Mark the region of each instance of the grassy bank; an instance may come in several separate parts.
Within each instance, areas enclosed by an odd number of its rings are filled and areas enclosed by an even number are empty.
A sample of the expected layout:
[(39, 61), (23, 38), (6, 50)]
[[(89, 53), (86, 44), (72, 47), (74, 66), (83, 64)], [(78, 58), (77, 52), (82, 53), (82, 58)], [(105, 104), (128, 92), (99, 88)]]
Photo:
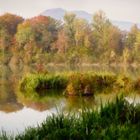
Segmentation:
[(109, 73), (99, 73), (91, 72), (83, 73), (78, 72), (74, 72), (70, 73), (66, 73), (48, 74), (31, 74), (24, 76), (20, 83), (20, 91), (25, 92), (39, 92), (42, 90), (47, 90), (45, 91), (52, 89), (63, 90), (66, 94), (71, 95), (92, 95), (96, 93), (98, 93), (104, 90), (118, 90), (122, 89), (126, 91), (131, 90), (139, 90), (140, 88), (140, 81), (139, 79), (135, 80), (133, 80), (129, 77), (122, 75), (117, 75)]
[(64, 89), (66, 87), (68, 80), (68, 76), (67, 76), (64, 74), (54, 74), (56, 75), (50, 74), (29, 74), (24, 77), (23, 78), (20, 83), (20, 90), (22, 91), (26, 91), (26, 92), (43, 90), (48, 89), (48, 90), (53, 89)]
[[(81, 112), (77, 113), (80, 115), (70, 113), (66, 115), (67, 114), (59, 113), (58, 115), (54, 115), (48, 118), (39, 126), (35, 128), (29, 128), (22, 134), (16, 136), (15, 139), (18, 140), (72, 140), (90, 140), (97, 139), (102, 140), (100, 139), (108, 140), (112, 139), (131, 140), (135, 140), (140, 139), (140, 107), (139, 105), (135, 106), (129, 104), (122, 98), (117, 98), (115, 102), (113, 103), (109, 103), (104, 106), (101, 105), (100, 110), (90, 110), (86, 109)], [(0, 138), (4, 140), (8, 140), (8, 136), (7, 135), (3, 133), (4, 134)]]

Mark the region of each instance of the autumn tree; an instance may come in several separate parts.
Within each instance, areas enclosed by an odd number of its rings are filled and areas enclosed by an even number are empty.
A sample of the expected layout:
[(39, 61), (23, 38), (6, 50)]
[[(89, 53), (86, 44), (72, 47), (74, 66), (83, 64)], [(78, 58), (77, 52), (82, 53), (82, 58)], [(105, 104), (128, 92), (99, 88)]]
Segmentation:
[(82, 19), (76, 18), (74, 23), (75, 35), (74, 34), (76, 46), (82, 46), (85, 47), (83, 46), (88, 47), (90, 46), (90, 40), (91, 30), (90, 26), (86, 20)]
[(7, 13), (1, 16), (0, 17), (0, 43), (1, 47), (4, 47), (6, 48), (11, 45), (9, 44), (13, 42), (12, 41), (14, 38), (14, 34), (16, 33), (18, 24), (22, 22), (23, 20), (23, 18), (22, 17)]
[(64, 17), (64, 29), (65, 33), (68, 38), (68, 45), (71, 46), (75, 46), (76, 42), (75, 44), (75, 37), (74, 39), (75, 35), (75, 31), (76, 33), (74, 26), (75, 21), (76, 17), (76, 15), (72, 13), (66, 13)]
[(133, 45), (132, 49), (131, 50), (131, 56), (133, 56), (134, 61), (139, 62), (140, 62), (140, 31), (139, 29), (136, 33), (136, 36), (134, 37), (136, 37), (134, 42)]
[(15, 45), (15, 41), (14, 36), (17, 30), (17, 27), (19, 23), (23, 22), (23, 18), (19, 16), (7, 13), (1, 16), (0, 17), (0, 50), (3, 54), (3, 61), (4, 63), (8, 63), (8, 61), (9, 61), (12, 54), (11, 55), (11, 50), (14, 46)]
[(29, 21), (25, 21), (25, 22), (21, 24), (18, 26), (18, 30), (16, 34), (16, 38), (17, 44), (18, 42), (20, 46), (23, 46), (28, 43), (32, 41), (34, 41), (35, 32), (34, 31)]
[(18, 31), (16, 35), (17, 42), (21, 45), (23, 45), (23, 46), (28, 43), (34, 42), (36, 45), (44, 50), (48, 51), (50, 48), (52, 43), (56, 40), (57, 36), (57, 32), (59, 28), (59, 25), (57, 21), (49, 17), (42, 16), (38, 16), (31, 19), (27, 20), (18, 27)]
[(93, 36), (94, 40), (93, 44), (94, 44), (95, 55), (105, 59), (106, 58), (112, 57), (112, 54), (116, 55), (117, 52), (119, 52), (121, 45), (121, 34), (120, 30), (116, 27), (112, 25), (112, 23), (108, 20), (110, 19), (106, 18), (105, 13), (101, 11), (100, 11), (96, 13), (93, 18)]
[(123, 61), (126, 63), (132, 63), (137, 60), (138, 60), (139, 54), (138, 55), (139, 50), (138, 52), (139, 48), (138, 50), (139, 46), (138, 48), (139, 44), (138, 46), (139, 42), (139, 31), (140, 31), (135, 23), (131, 28), (129, 32), (126, 33), (124, 41), (123, 57)]
[(16, 33), (18, 24), (22, 22), (23, 22), (23, 18), (19, 16), (7, 13), (1, 16), (0, 17), (0, 23), (1, 27), (5, 29), (8, 33), (8, 34), (13, 35)]
[(136, 24), (135, 24), (131, 27), (130, 32), (128, 32), (127, 36), (126, 34), (125, 46), (129, 48), (127, 49), (133, 49), (135, 45), (136, 40), (138, 32), (140, 31), (137, 26)]
[[(24, 51), (24, 54), (30, 54), (31, 56), (27, 58), (32, 58), (32, 59), (36, 57), (36, 55), (39, 56), (43, 56), (41, 54), (46, 52), (50, 52), (52, 48), (52, 44), (57, 40), (57, 37), (58, 31), (60, 27), (60, 23), (57, 21), (49, 17), (43, 16), (39, 16), (27, 20), (23, 22), (23, 23), (18, 26), (18, 30), (16, 34), (16, 40), (19, 45), (20, 49)], [(39, 54), (40, 52), (40, 55)], [(34, 57), (31, 57), (32, 56)]]
[(63, 29), (61, 30), (60, 30), (58, 34), (58, 38), (56, 42), (54, 47), (57, 49), (58, 53), (66, 53), (68, 49), (68, 39)]

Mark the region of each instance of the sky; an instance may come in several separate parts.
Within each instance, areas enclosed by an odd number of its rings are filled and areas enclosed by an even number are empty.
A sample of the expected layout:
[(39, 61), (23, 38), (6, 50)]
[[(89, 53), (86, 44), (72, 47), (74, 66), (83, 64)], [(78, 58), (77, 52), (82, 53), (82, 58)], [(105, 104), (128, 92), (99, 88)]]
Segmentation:
[(0, 0), (0, 15), (1, 15), (7, 12), (19, 15), (25, 18), (27, 18), (39, 15), (39, 14), (48, 9), (55, 8), (62, 8), (68, 10), (83, 10), (92, 14), (93, 14), (99, 10), (102, 10), (106, 13), (107, 17), (114, 20), (129, 21), (137, 23), (140, 23), (140, 0)]

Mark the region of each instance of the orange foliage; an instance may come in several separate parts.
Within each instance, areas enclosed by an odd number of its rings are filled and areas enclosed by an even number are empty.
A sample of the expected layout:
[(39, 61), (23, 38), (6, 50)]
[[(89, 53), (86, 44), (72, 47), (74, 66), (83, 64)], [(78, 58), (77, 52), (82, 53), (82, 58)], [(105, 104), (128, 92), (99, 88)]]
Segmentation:
[(22, 17), (8, 13), (5, 14), (1, 16), (0, 17), (0, 25), (2, 25), (2, 27), (3, 27), (7, 30), (10, 35), (14, 35), (16, 33), (18, 24), (22, 22), (23, 22), (24, 19)]

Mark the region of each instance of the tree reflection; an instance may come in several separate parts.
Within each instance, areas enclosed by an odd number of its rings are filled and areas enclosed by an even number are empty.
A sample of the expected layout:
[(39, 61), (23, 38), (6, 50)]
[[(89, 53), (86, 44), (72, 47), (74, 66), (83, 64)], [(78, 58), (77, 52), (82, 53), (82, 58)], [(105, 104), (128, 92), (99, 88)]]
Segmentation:
[(94, 108), (96, 104), (95, 100), (93, 96), (85, 97), (73, 96), (69, 96), (65, 99), (67, 100), (65, 110), (72, 111), (78, 111), (84, 109), (90, 108)]
[(14, 77), (12, 72), (10, 68), (10, 67), (3, 65), (1, 69), (0, 76), (0, 111), (2, 111), (8, 113), (17, 111), (23, 108), (23, 106), (16, 101), (15, 88), (15, 84), (17, 80), (17, 77)]
[(64, 98), (63, 96), (59, 96), (63, 93), (59, 94), (59, 92), (63, 92), (61, 91), (49, 90), (51, 91), (42, 91), (42, 93), (32, 92), (33, 93), (28, 93), (18, 92), (17, 94), (18, 98), (18, 102), (19, 102), (25, 106), (33, 109), (39, 111), (43, 111), (48, 110), (52, 108), (56, 108), (63, 102)]

